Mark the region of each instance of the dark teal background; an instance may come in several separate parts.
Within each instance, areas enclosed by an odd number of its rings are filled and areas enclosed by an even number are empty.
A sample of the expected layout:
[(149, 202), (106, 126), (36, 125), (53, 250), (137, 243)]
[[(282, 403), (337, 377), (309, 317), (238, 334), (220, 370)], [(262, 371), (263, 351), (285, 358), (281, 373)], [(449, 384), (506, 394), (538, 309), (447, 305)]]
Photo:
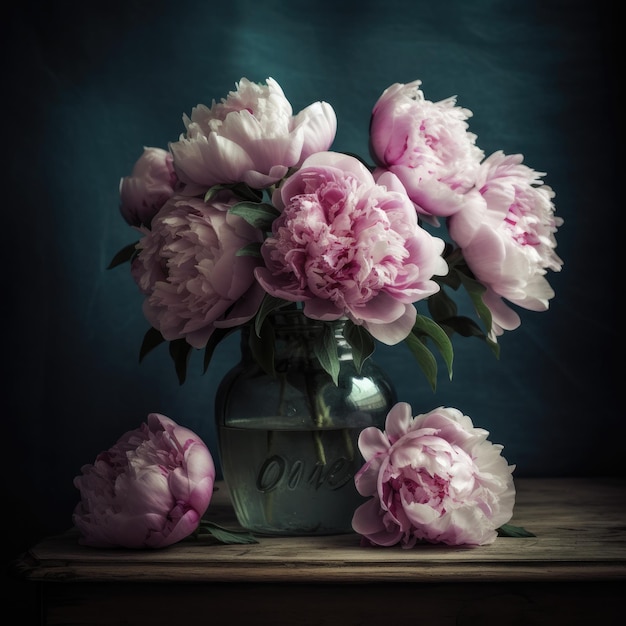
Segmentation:
[(216, 457), (212, 410), (216, 383), (236, 359), (236, 341), (223, 344), (205, 376), (199, 353), (192, 360), (188, 382), (179, 387), (166, 348), (155, 351), (140, 366), (137, 353), (147, 326), (141, 312), (141, 298), (126, 268), (105, 269), (115, 252), (136, 238), (118, 213), (118, 181), (130, 172), (144, 145), (164, 147), (183, 130), (181, 116), (198, 103), (223, 98), (242, 76), (259, 82), (275, 77), (297, 111), (316, 100), (328, 100), (336, 110), (339, 124), (334, 149), (367, 155), (367, 131), (371, 108), (387, 85), (421, 79), (426, 97), (434, 101), (456, 94), (459, 104), (475, 112), (470, 124), (485, 152), (524, 153), (527, 165), (548, 173), (544, 181), (555, 189), (557, 213), (566, 220), (557, 237), (564, 270), (548, 277), (557, 294), (548, 313), (521, 312), (522, 328), (502, 336), (499, 362), (478, 340), (457, 341), (454, 382), (442, 374), (436, 395), (430, 391), (406, 348), (376, 351), (375, 358), (394, 375), (400, 399), (410, 402), (416, 414), (441, 405), (458, 407), (490, 432), (519, 476), (623, 474), (624, 410), (618, 402), (616, 366), (622, 316), (615, 294), (623, 290), (616, 252), (623, 219), (622, 120), (617, 114), (614, 24), (608, 1), (388, 0), (384, 2), (301, 1), (111, 0), (104, 2), (24, 2), (11, 4), (3, 20), (2, 90), (5, 200), (3, 204), (4, 428), (5, 533), (17, 551), (42, 535), (67, 529), (78, 494), (71, 482), (82, 466), (156, 410), (202, 434)]

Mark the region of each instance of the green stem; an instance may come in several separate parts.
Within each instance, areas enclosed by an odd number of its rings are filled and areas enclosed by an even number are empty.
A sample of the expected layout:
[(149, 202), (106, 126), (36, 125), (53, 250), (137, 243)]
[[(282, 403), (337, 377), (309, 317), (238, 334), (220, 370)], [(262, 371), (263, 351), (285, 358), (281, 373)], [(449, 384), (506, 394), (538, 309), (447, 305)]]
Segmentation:
[(347, 455), (348, 456), (348, 460), (352, 461), (354, 458), (354, 448), (352, 440), (349, 429), (342, 429), (342, 432)]
[(313, 433), (314, 443), (318, 460), (320, 462), (324, 465), (326, 465), (326, 457), (323, 443), (321, 439), (321, 431), (316, 429)]

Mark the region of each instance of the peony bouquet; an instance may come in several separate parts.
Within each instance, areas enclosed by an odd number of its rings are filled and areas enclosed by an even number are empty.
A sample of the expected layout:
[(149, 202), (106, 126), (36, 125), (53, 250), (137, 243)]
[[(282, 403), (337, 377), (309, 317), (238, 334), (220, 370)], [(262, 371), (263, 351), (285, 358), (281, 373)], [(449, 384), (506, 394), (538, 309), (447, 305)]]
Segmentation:
[[(519, 156), (498, 151), (486, 158), (467, 122), (473, 113), (457, 105), (455, 96), (435, 103), (425, 99), (420, 80), (388, 86), (373, 107), (369, 131), (370, 161), (333, 149), (338, 120), (331, 105), (319, 100), (295, 114), (280, 85), (270, 77), (261, 85), (242, 78), (225, 98), (208, 106), (200, 104), (183, 116), (184, 132), (165, 149), (146, 146), (129, 176), (120, 180), (121, 215), (137, 231), (138, 241), (118, 252), (110, 267), (129, 261), (133, 278), (144, 296), (143, 311), (150, 325), (140, 352), (141, 358), (160, 343), (168, 342), (180, 382), (184, 382), (191, 350), (205, 350), (205, 371), (217, 344), (233, 331), (249, 324), (252, 351), (267, 370), (272, 371), (273, 353), (262, 339), (271, 335), (268, 314), (283, 307), (298, 307), (306, 317), (324, 322), (345, 319), (345, 336), (359, 363), (371, 356), (377, 341), (387, 345), (406, 344), (434, 389), (437, 376), (436, 348), (452, 377), (453, 335), (481, 338), (498, 356), (498, 336), (521, 325), (516, 308), (545, 311), (554, 293), (546, 278), (547, 270), (560, 271), (555, 235), (563, 220), (555, 216), (554, 191)], [(331, 376), (337, 365), (331, 342), (322, 339), (315, 351)], [(465, 291), (475, 310), (471, 317), (460, 313), (454, 295)]]

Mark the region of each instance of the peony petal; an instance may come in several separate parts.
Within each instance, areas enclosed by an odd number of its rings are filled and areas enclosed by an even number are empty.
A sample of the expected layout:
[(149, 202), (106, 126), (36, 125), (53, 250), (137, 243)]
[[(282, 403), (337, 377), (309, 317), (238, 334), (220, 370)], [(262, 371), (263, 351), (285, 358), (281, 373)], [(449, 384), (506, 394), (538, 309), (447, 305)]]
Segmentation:
[(385, 453), (389, 450), (390, 443), (385, 434), (375, 427), (367, 427), (360, 432), (358, 439), (358, 443), (359, 449), (365, 460), (368, 461), (373, 458), (376, 454)]
[(406, 305), (403, 316), (391, 322), (385, 323), (378, 323), (364, 322), (364, 325), (373, 337), (378, 340), (387, 345), (395, 345), (408, 337), (415, 323), (417, 312), (413, 305)]
[(397, 527), (390, 531), (385, 527), (378, 502), (376, 498), (373, 498), (368, 501), (357, 508), (352, 519), (352, 528), (358, 533), (366, 537), (375, 544), (383, 546), (389, 546), (397, 544), (402, 539), (402, 534)]
[[(397, 402), (391, 409), (386, 417), (385, 426), (385, 435), (390, 443), (393, 444), (404, 436), (408, 431), (413, 420), (412, 416), (411, 405), (405, 402)], [(385, 451), (389, 450), (387, 446)]]

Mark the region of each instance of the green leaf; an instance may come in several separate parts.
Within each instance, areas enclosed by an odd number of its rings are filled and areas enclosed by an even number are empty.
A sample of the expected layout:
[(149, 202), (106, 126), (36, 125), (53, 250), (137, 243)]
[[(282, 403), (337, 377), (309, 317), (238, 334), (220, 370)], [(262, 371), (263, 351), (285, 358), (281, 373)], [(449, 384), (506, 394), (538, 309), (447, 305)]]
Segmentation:
[(433, 319), (438, 322), (456, 316), (458, 311), (457, 304), (442, 288), (436, 293), (430, 296), (427, 301), (429, 311)]
[(476, 337), (486, 343), (498, 359), (499, 356), (500, 346), (494, 341), (489, 338), (478, 325), (475, 321), (464, 316), (458, 316), (444, 320), (440, 320), (439, 324), (451, 337), (455, 332), (464, 337)]
[(261, 250), (261, 242), (253, 242), (246, 245), (241, 248), (236, 252), (236, 256), (252, 256), (260, 258), (262, 257), (260, 250)]
[(417, 361), (428, 381), (433, 391), (436, 391), (437, 377), (437, 364), (435, 358), (425, 345), (421, 339), (412, 332), (407, 337), (405, 341)]
[(219, 343), (234, 331), (236, 329), (230, 328), (216, 328), (211, 335), (205, 347), (203, 369), (203, 374), (207, 371), (211, 361), (214, 352)]
[(145, 356), (151, 351), (166, 340), (163, 337), (160, 332), (153, 327), (151, 327), (145, 334), (140, 350), (139, 361), (141, 363)]
[(472, 336), (486, 339), (486, 335), (476, 322), (472, 319), (465, 316), (456, 316), (440, 321), (440, 325), (450, 327), (451, 332), (455, 332), (464, 337), (472, 337)]
[(185, 339), (176, 339), (169, 342), (169, 351), (174, 363), (176, 372), (180, 386), (185, 382), (188, 362), (191, 351), (191, 345), (187, 343)]
[(344, 337), (352, 349), (354, 363), (358, 373), (360, 373), (364, 363), (373, 353), (375, 349), (375, 343), (369, 332), (360, 325), (357, 325), (349, 320), (345, 323), (344, 331)]
[(209, 188), (205, 194), (204, 198), (204, 202), (206, 203), (213, 199), (218, 193), (224, 190), (230, 190), (232, 186), (223, 184), (218, 184)]
[(264, 231), (270, 230), (273, 220), (280, 215), (279, 211), (272, 205), (268, 203), (260, 203), (244, 201), (234, 205), (229, 209), (229, 213), (237, 215), (241, 217), (254, 227)]
[(472, 302), (472, 303), (485, 327), (486, 333), (491, 332), (492, 322), (492, 318), (490, 310), (484, 303), (482, 297), (486, 290), (485, 286), (480, 282), (461, 272), (457, 272), (459, 277)]
[(329, 324), (323, 324), (321, 333), (316, 336), (313, 346), (315, 354), (324, 370), (331, 376), (336, 387), (337, 386), (340, 367), (337, 348), (337, 343), (333, 329)]
[(206, 193), (203, 201), (208, 202), (217, 196), (221, 191), (228, 190), (235, 194), (237, 196), (245, 200), (249, 200), (253, 202), (258, 202), (262, 200), (262, 191), (250, 187), (246, 184), (241, 182), (240, 183), (228, 184), (218, 184), (211, 187)]
[(449, 242), (445, 242), (445, 247), (443, 255), (448, 265), (451, 270), (455, 270), (460, 267), (467, 268), (467, 265), (463, 256), (462, 249), (453, 245), (453, 244)]
[(456, 269), (450, 269), (447, 275), (441, 276), (434, 276), (433, 280), (442, 286), (445, 285), (455, 290), (456, 290), (460, 287), (461, 283)]
[(531, 537), (535, 537), (536, 535), (522, 527), (516, 526), (509, 524), (504, 524), (497, 529), (498, 536), (507, 537), (515, 537), (520, 538)]
[(126, 246), (119, 251), (117, 253), (113, 258), (106, 269), (111, 269), (126, 262), (130, 261), (136, 252), (136, 248), (137, 242)]
[(244, 530), (230, 530), (211, 522), (205, 520), (201, 520), (198, 530), (198, 535), (205, 531), (221, 543), (228, 544), (252, 544), (259, 543), (257, 539), (250, 533)]
[(267, 316), (272, 312), (288, 305), (293, 304), (288, 301), (265, 294), (255, 318), (255, 326), (254, 328), (257, 335), (260, 335), (260, 330)]
[(274, 360), (274, 353), (275, 335), (273, 326), (268, 321), (264, 321), (257, 332), (250, 332), (248, 343), (250, 349), (253, 356), (258, 363), (268, 375), (275, 377), (276, 375)]
[(485, 340), (490, 347), (496, 358), (499, 358), (500, 348), (499, 344), (488, 337), (488, 335), (491, 331), (492, 327), (492, 317), (490, 309), (485, 304), (482, 297), (486, 289), (481, 283), (464, 273), (458, 272), (459, 276), (463, 285), (471, 299), (475, 309), (479, 317), (483, 323), (486, 330)]
[(252, 188), (244, 182), (239, 182), (231, 185), (231, 189), (235, 195), (243, 199), (248, 200), (255, 202), (261, 201), (264, 193), (260, 190)]
[(412, 333), (417, 336), (425, 336), (431, 339), (437, 347), (443, 358), (448, 370), (449, 378), (452, 379), (453, 373), (452, 367), (453, 363), (453, 346), (447, 334), (436, 322), (429, 318), (418, 314), (413, 328)]

